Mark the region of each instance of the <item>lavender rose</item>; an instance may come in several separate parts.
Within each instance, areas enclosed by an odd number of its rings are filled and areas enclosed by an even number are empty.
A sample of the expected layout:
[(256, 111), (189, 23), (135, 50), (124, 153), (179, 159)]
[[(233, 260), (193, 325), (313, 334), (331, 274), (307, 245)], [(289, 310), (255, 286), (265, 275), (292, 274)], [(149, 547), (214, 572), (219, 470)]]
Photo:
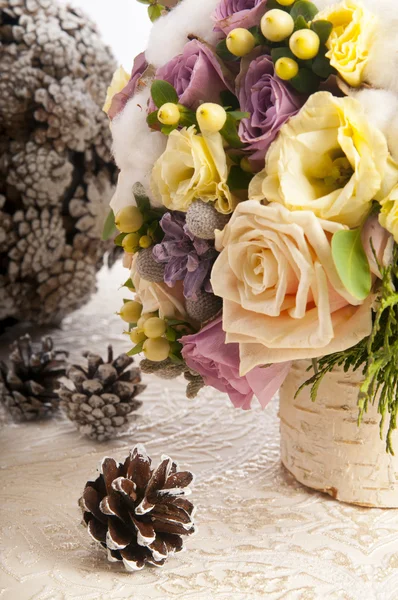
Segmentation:
[(215, 31), (223, 31), (226, 35), (235, 28), (244, 28), (248, 29), (259, 24), (260, 21), (266, 10), (267, 0), (221, 0), (217, 6), (213, 16), (215, 23)]
[[(220, 93), (228, 89), (234, 91), (233, 77), (208, 46), (195, 39), (186, 44), (182, 53), (157, 70), (155, 78), (167, 81), (176, 88), (180, 103), (188, 108), (195, 109), (204, 102), (220, 103)], [(155, 110), (153, 103), (150, 110)]]
[(263, 408), (269, 403), (282, 384), (290, 368), (290, 362), (276, 364), (265, 368), (257, 367), (244, 376), (239, 376), (239, 343), (225, 344), (225, 333), (222, 328), (222, 322), (221, 317), (206, 326), (196, 334), (185, 336), (180, 340), (183, 345), (182, 354), (188, 366), (195, 371), (201, 374), (206, 384), (211, 386), (220, 391), (228, 394), (232, 403), (236, 408), (249, 409), (254, 394)]
[(301, 108), (305, 101), (303, 97), (294, 92), (290, 87), (275, 75), (273, 63), (271, 57), (266, 55), (261, 55), (253, 60), (247, 59), (242, 60), (241, 70), (237, 80), (237, 93), (242, 111), (249, 112), (251, 116), (241, 121), (239, 129), (239, 134), (242, 141), (248, 144), (247, 149), (253, 153), (250, 157), (253, 166), (256, 170), (264, 168), (264, 159), (269, 146), (274, 140), (282, 125)]
[(195, 237), (188, 229), (185, 222), (185, 214), (179, 212), (165, 213), (161, 220), (160, 224), (165, 234), (163, 241), (155, 246), (153, 250), (153, 255), (156, 261), (165, 264), (164, 282), (171, 288), (178, 281), (184, 281), (184, 297), (195, 300), (200, 291), (211, 292), (210, 276), (212, 267), (218, 255), (214, 247), (214, 242)]
[(146, 60), (145, 53), (141, 53), (135, 58), (130, 80), (123, 90), (118, 93), (113, 97), (111, 106), (108, 113), (109, 118), (112, 120), (122, 112), (128, 102), (140, 88), (140, 83), (141, 79), (148, 67), (148, 64)]

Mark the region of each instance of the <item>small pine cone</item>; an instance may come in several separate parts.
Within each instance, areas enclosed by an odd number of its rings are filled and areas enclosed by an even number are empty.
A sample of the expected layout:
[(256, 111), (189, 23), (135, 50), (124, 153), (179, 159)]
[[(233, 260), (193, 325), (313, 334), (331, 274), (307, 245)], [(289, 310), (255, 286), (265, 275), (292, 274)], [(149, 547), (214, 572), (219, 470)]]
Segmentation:
[(141, 406), (142, 402), (135, 398), (144, 390), (146, 386), (140, 385), (141, 377), (139, 368), (129, 368), (135, 361), (124, 353), (114, 360), (112, 347), (108, 346), (108, 360), (106, 364), (101, 357), (88, 352), (84, 354), (87, 360), (87, 368), (72, 364), (67, 371), (68, 381), (62, 383), (59, 392), (61, 399), (61, 406), (68, 418), (77, 424), (80, 432), (90, 438), (101, 442), (112, 438), (127, 428), (131, 414)]
[(186, 300), (186, 310), (189, 317), (199, 323), (205, 323), (217, 315), (222, 308), (222, 299), (212, 294), (204, 292), (198, 293), (197, 300), (189, 299)]
[(191, 493), (189, 486), (193, 480), (193, 475), (186, 471), (178, 471), (178, 465), (167, 456), (162, 456), (162, 461), (156, 470), (151, 469), (151, 460), (147, 455), (143, 446), (137, 445), (123, 463), (118, 463), (112, 458), (104, 458), (101, 463), (99, 477), (95, 480), (87, 483), (80, 502), (82, 508), (84, 521), (92, 538), (108, 550), (108, 560), (112, 562), (123, 561), (125, 568), (129, 571), (141, 570), (147, 564), (162, 566), (168, 557), (183, 549), (182, 536), (192, 534), (194, 530), (194, 505), (184, 497)]
[(212, 204), (203, 202), (202, 200), (196, 200), (190, 205), (186, 214), (186, 224), (191, 233), (196, 237), (210, 240), (215, 238), (215, 230), (217, 229), (222, 230), (229, 221), (230, 215), (225, 215), (218, 212)]
[(185, 364), (176, 364), (172, 362), (168, 357), (167, 359), (160, 362), (156, 362), (145, 359), (141, 361), (140, 366), (143, 373), (148, 374), (154, 374), (160, 378), (168, 380), (174, 379), (178, 377), (184, 373), (185, 368)]
[(67, 352), (53, 350), (53, 340), (49, 337), (43, 338), (40, 350), (34, 351), (30, 335), (24, 335), (12, 344), (10, 356), (11, 368), (3, 362), (0, 363), (0, 398), (10, 413), (14, 420), (18, 422), (29, 421), (51, 417), (58, 408), (59, 400), (56, 390), (59, 378), (65, 374)]
[(141, 278), (149, 282), (163, 282), (164, 280), (165, 265), (157, 262), (154, 258), (152, 251), (152, 247), (145, 249), (138, 252), (136, 263), (136, 269)]

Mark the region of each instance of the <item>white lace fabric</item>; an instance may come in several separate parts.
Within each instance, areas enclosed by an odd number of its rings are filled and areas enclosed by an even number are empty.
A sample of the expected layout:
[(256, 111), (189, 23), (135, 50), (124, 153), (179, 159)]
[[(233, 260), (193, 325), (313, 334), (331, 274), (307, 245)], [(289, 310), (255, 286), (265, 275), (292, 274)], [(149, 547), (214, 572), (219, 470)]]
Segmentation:
[[(214, 599), (251, 600), (259, 598), (270, 600), (396, 600), (398, 596), (398, 513), (394, 510), (364, 509), (337, 503), (332, 498), (304, 489), (282, 468), (279, 458), (279, 429), (276, 400), (265, 412), (258, 408), (246, 412), (235, 410), (225, 396), (206, 387), (194, 401), (185, 399), (183, 380), (165, 382), (154, 377), (145, 377), (146, 389), (139, 418), (124, 435), (113, 441), (101, 444), (82, 438), (70, 423), (60, 418), (40, 424), (6, 425), (0, 430), (0, 600), (135, 600), (158, 599), (210, 600)], [(186, 540), (186, 551), (170, 559), (162, 569), (148, 568), (134, 574), (126, 573), (121, 565), (107, 562), (106, 553), (90, 539), (82, 523), (78, 500), (87, 480), (94, 478), (100, 459), (106, 455), (122, 460), (137, 442), (143, 442), (156, 465), (162, 454), (168, 454), (197, 475), (191, 500), (197, 505), (198, 534)], [(61, 331), (52, 331), (57, 346), (69, 349), (75, 361), (84, 349), (96, 350), (105, 356), (107, 343), (112, 342), (117, 352), (127, 349), (126, 339), (121, 336), (122, 323), (114, 314), (125, 292), (116, 293), (117, 287), (127, 277), (119, 265), (111, 271), (101, 273), (99, 292), (90, 304), (67, 319)], [(12, 333), (0, 341), (3, 356)]]

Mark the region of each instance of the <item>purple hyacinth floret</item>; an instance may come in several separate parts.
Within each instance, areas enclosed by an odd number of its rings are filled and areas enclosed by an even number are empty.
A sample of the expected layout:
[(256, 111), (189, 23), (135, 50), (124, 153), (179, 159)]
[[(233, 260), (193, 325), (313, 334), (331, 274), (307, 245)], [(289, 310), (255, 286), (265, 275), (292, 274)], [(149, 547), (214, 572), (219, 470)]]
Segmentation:
[(160, 225), (165, 234), (163, 241), (155, 246), (153, 250), (153, 255), (156, 261), (165, 264), (164, 282), (171, 288), (178, 281), (183, 281), (184, 291), (184, 297), (195, 300), (200, 291), (212, 292), (210, 281), (210, 276), (213, 265), (218, 254), (214, 247), (214, 242), (195, 237), (188, 229), (185, 222), (185, 214), (180, 212), (168, 212), (161, 218)]

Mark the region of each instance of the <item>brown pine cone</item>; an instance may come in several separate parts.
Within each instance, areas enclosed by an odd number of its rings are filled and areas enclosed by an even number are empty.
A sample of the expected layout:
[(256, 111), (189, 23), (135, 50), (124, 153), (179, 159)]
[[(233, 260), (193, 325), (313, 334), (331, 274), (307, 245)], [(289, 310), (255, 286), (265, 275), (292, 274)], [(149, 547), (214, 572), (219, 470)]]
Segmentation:
[(147, 564), (162, 566), (168, 557), (183, 549), (182, 536), (194, 534), (194, 505), (184, 497), (191, 493), (189, 486), (193, 480), (193, 475), (186, 471), (179, 471), (176, 463), (165, 455), (156, 470), (151, 469), (151, 461), (142, 445), (137, 445), (123, 463), (118, 463), (112, 458), (104, 458), (101, 463), (99, 477), (95, 480), (87, 483), (80, 502), (82, 508), (84, 521), (92, 538), (108, 550), (108, 559), (112, 562), (122, 561), (127, 570), (132, 571), (141, 570)]

